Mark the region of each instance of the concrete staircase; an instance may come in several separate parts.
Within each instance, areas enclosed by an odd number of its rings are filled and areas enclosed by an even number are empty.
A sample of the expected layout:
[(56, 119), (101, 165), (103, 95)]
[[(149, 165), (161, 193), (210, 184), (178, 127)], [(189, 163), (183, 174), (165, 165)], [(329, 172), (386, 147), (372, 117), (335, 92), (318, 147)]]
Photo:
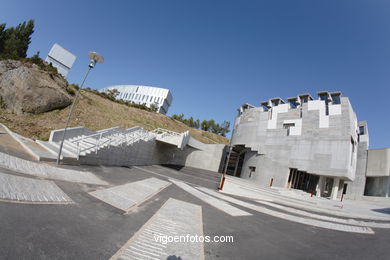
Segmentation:
[(183, 132), (184, 133), (179, 133), (164, 129), (160, 128), (153, 130), (153, 133), (156, 134), (156, 140), (162, 142), (174, 145), (178, 147), (179, 149), (183, 149), (188, 143), (190, 138), (189, 131)]
[[(117, 153), (119, 159), (124, 151), (128, 151), (132, 149), (143, 149), (148, 147), (147, 143), (157, 141), (172, 145), (182, 149), (187, 145), (189, 138), (189, 132), (179, 133), (159, 128), (153, 131), (148, 131), (138, 126), (127, 129), (116, 127), (95, 131), (82, 127), (76, 127), (67, 129), (65, 138), (61, 154), (61, 159), (68, 162), (75, 162), (79, 161), (85, 163), (98, 164), (100, 160), (102, 163), (107, 162), (108, 153)], [(52, 131), (50, 137), (49, 141), (43, 141), (37, 140), (36, 144), (47, 152), (39, 155), (39, 160), (53, 160), (58, 154), (60, 148), (60, 144), (64, 129)]]
[[(75, 135), (70, 137), (68, 136), (64, 141), (61, 158), (69, 160), (78, 160), (82, 157), (86, 157), (92, 153), (97, 154), (103, 149), (107, 147), (128, 146), (132, 146), (133, 144), (142, 140), (147, 142), (155, 138), (155, 135), (147, 131), (140, 127), (135, 127), (127, 129), (116, 127), (93, 132), (87, 131), (88, 134)], [(53, 155), (57, 155), (60, 147), (60, 140), (51, 138), (48, 142), (37, 140), (36, 143), (43, 147)]]

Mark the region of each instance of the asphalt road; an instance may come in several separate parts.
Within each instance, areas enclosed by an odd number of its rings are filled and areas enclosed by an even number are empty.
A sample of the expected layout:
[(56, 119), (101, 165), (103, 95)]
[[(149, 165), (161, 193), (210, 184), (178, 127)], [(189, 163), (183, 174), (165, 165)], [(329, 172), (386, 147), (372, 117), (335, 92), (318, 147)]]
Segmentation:
[[(277, 218), (235, 205), (237, 207), (254, 215), (233, 217), (209, 205), (173, 184), (169, 186), (127, 214), (87, 194), (98, 186), (56, 181), (54, 182), (76, 203), (64, 205), (47, 205), (0, 202), (0, 259), (109, 259), (142, 227), (169, 198), (180, 200), (202, 206), (204, 235), (233, 235), (234, 243), (204, 243), (205, 259), (388, 259), (390, 254), (388, 243), (390, 236), (390, 229), (374, 229), (375, 235), (360, 234), (334, 231), (300, 224)], [(153, 177), (163, 179), (174, 178), (190, 184), (210, 188), (216, 188), (219, 181), (218, 174), (191, 168), (173, 169), (160, 166), (122, 167), (67, 166), (68, 168), (88, 170), (114, 186)], [(12, 171), (0, 169), (5, 173), (13, 174)]]

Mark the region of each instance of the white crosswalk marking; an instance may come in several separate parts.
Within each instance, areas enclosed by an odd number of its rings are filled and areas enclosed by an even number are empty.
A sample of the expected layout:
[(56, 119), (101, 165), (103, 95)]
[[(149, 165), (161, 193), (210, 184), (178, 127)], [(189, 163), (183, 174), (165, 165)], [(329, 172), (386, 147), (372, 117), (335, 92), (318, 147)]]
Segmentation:
[(126, 212), (130, 211), (133, 207), (138, 205), (156, 194), (171, 184), (171, 183), (155, 178), (150, 178), (143, 180), (109, 188), (108, 189), (98, 190), (88, 193), (91, 195), (101, 200), (106, 203), (111, 205)]
[[(201, 206), (173, 199), (169, 199), (144, 226), (110, 259), (126, 259), (130, 260), (137, 259), (166, 259), (170, 256), (180, 257), (182, 259), (204, 259), (203, 243), (175, 242), (162, 243), (162, 241), (156, 240), (157, 236), (162, 234), (165, 236), (174, 236), (174, 233), (180, 236), (199, 236), (203, 235), (203, 228)], [(164, 223), (169, 223), (174, 224), (173, 232), (165, 229)], [(149, 228), (153, 225), (153, 229)]]
[(187, 184), (183, 182), (171, 179), (169, 179), (170, 181), (179, 187), (205, 202), (218, 209), (232, 216), (248, 216), (252, 215), (252, 214), (235, 207), (223, 201), (210, 196), (193, 188)]
[(200, 190), (216, 197), (230, 202), (250, 209), (254, 210), (258, 212), (276, 217), (290, 221), (294, 222), (318, 227), (328, 229), (340, 231), (349, 232), (368, 234), (374, 234), (374, 232), (371, 228), (367, 227), (352, 226), (340, 224), (321, 221), (314, 219), (305, 218), (287, 214), (272, 210), (249, 203), (230, 197), (221, 194), (215, 191), (206, 188), (200, 187), (196, 187)]
[(72, 201), (54, 182), (45, 180), (41, 180), (6, 174), (0, 172), (0, 199), (4, 200), (8, 200), (22, 202), (47, 203), (72, 203)]

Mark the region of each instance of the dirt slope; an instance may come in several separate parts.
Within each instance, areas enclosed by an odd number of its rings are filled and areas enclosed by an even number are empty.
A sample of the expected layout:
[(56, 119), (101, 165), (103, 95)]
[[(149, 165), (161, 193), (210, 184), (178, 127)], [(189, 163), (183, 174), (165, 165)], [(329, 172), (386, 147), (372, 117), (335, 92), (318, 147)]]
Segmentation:
[[(76, 105), (72, 119), (71, 126), (84, 126), (93, 130), (97, 130), (117, 126), (127, 128), (135, 126), (140, 126), (148, 130), (152, 130), (156, 128), (163, 128), (177, 132), (182, 132), (189, 130), (191, 136), (200, 141), (206, 143), (228, 143), (228, 139), (224, 137), (211, 133), (191, 128), (180, 122), (172, 119), (164, 115), (139, 109), (116, 103), (90, 92), (82, 91), (80, 97), (81, 97)], [(39, 114), (27, 114), (17, 115), (0, 109), (0, 121), (6, 125), (12, 130), (24, 136), (36, 139), (47, 140), (51, 130), (63, 128), (69, 112), (70, 106), (69, 107)]]

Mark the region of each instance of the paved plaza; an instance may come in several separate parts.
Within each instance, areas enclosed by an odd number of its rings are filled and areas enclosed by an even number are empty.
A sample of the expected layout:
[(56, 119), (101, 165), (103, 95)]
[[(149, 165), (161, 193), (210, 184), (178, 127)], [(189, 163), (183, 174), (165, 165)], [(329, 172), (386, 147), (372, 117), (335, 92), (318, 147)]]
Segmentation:
[[(271, 259), (386, 259), (390, 252), (387, 242), (390, 237), (390, 221), (386, 221), (390, 215), (385, 212), (373, 212), (374, 217), (382, 216), (383, 220), (358, 218), (354, 219), (332, 214), (323, 214), (316, 209), (310, 211), (290, 204), (298, 198), (291, 195), (281, 203), (287, 192), (260, 193), (254, 190), (259, 197), (250, 199), (242, 196), (235, 196), (216, 191), (220, 178), (220, 174), (188, 167), (146, 166), (123, 167), (83, 166), (61, 166), (58, 176), (69, 172), (83, 177), (86, 172), (89, 180), (99, 180), (99, 183), (77, 182), (60, 177), (29, 174), (2, 165), (0, 171), (2, 199), (0, 203), (1, 221), (0, 228), (0, 259)], [(233, 242), (218, 243), (214, 241), (192, 243), (188, 241), (165, 243), (156, 240), (156, 236), (233, 236)], [(314, 204), (307, 199), (301, 203), (307, 207)], [(43, 203), (44, 197), (53, 203)], [(45, 164), (45, 169), (51, 169), (52, 165)]]

